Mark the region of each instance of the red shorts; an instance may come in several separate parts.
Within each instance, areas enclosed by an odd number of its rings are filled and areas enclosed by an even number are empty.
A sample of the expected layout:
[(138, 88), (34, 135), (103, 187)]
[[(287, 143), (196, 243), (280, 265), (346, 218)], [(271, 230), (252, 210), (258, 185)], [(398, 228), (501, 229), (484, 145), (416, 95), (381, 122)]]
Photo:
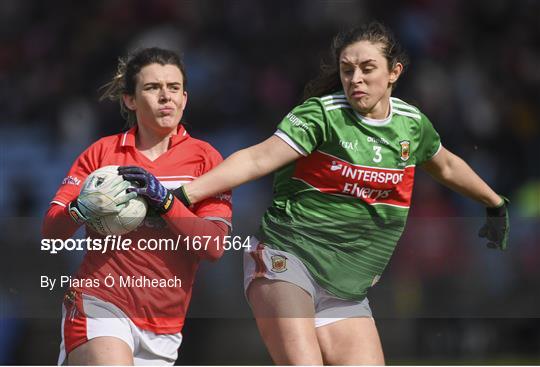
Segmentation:
[(177, 359), (179, 346), (182, 340), (182, 333), (172, 334), (156, 334), (150, 331), (141, 329), (134, 324), (118, 307), (111, 303), (89, 295), (74, 291), (69, 291), (64, 298), (62, 310), (62, 338), (58, 363), (60, 366), (66, 362), (68, 354), (77, 347), (94, 338), (105, 336), (119, 338), (129, 345), (132, 351), (135, 365), (173, 365)]

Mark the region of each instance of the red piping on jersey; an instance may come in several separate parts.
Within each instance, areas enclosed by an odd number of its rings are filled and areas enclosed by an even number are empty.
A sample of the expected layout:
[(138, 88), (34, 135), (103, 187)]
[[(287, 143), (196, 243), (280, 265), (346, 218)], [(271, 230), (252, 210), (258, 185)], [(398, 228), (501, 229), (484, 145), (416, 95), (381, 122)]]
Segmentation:
[(263, 259), (262, 251), (264, 250), (264, 246), (262, 243), (258, 243), (256, 251), (250, 252), (250, 254), (255, 262), (256, 266), (256, 268), (254, 278), (259, 278), (264, 277), (267, 271), (267, 269)]
[(69, 290), (64, 297), (64, 305), (66, 312), (64, 320), (64, 342), (66, 354), (66, 358), (69, 353), (79, 346), (88, 341), (87, 332), (87, 318), (84, 312), (82, 293)]

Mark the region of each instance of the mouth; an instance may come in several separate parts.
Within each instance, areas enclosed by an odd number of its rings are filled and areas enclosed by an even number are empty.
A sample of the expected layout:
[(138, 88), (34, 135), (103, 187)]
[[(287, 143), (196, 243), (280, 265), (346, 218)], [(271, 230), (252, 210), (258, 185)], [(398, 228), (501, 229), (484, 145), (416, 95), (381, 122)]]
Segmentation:
[(162, 107), (164, 108), (159, 108), (158, 111), (161, 115), (165, 116), (166, 115), (171, 115), (174, 111), (174, 109), (169, 107)]
[(353, 93), (352, 91), (351, 97), (355, 99), (359, 99), (367, 95), (368, 94), (362, 91), (354, 91)]

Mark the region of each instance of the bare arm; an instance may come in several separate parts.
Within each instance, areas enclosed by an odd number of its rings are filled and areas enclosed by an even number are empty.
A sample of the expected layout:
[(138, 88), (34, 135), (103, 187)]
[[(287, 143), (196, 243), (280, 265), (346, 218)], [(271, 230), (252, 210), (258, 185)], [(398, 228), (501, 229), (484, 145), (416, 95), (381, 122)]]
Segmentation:
[(421, 166), (435, 179), (446, 186), (459, 193), (484, 204), (487, 207), (495, 207), (501, 204), (501, 198), (476, 174), (468, 164), (459, 157), (442, 147), (440, 152)]
[(184, 186), (185, 192), (191, 203), (196, 203), (206, 198), (231, 189), (242, 184), (266, 175), (287, 164), (303, 156), (291, 147), (280, 138), (274, 135), (261, 143), (239, 151), (235, 152), (215, 168), (188, 184)]

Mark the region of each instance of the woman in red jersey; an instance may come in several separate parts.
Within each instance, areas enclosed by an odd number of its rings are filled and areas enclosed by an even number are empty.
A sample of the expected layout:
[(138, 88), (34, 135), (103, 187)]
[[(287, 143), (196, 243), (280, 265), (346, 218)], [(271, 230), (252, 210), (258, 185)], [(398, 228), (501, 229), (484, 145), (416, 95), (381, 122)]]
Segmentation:
[[(88, 251), (74, 279), (81, 280), (69, 288), (64, 299), (62, 323), (62, 339), (59, 362), (78, 365), (155, 364), (174, 364), (182, 338), (181, 332), (191, 295), (195, 274), (201, 259), (216, 260), (224, 253), (219, 239), (230, 231), (231, 204), (229, 195), (222, 195), (204, 200), (189, 209), (173, 196), (172, 191), (210, 170), (223, 160), (218, 152), (207, 143), (190, 137), (181, 122), (188, 97), (186, 89), (187, 80), (184, 66), (178, 55), (172, 51), (156, 48), (146, 48), (138, 51), (119, 61), (117, 73), (106, 87), (103, 97), (119, 101), (122, 113), (130, 127), (128, 131), (103, 138), (94, 143), (77, 158), (51, 203), (43, 225), (43, 237), (67, 239), (82, 225), (93, 217), (119, 212), (127, 201), (138, 195), (146, 199), (150, 212), (142, 226), (122, 237), (132, 239), (133, 244), (129, 250), (99, 251)], [(91, 212), (85, 209), (80, 185), (90, 173), (106, 165), (120, 165), (118, 180), (104, 192), (95, 192), (104, 198), (103, 203)], [(135, 245), (141, 239), (182, 239), (179, 243), (186, 244), (190, 236), (204, 236), (218, 238), (200, 251), (193, 251), (183, 246), (176, 249), (159, 249), (155, 251), (145, 251)], [(101, 237), (87, 226), (87, 234), (93, 238)], [(129, 181), (137, 181), (138, 187), (132, 187)]]
[(507, 201), (498, 195), (461, 159), (444, 148), (437, 133), (429, 120), (418, 108), (392, 96), (393, 89), (404, 69), (406, 58), (392, 34), (380, 24), (372, 23), (342, 33), (335, 38), (331, 65), (307, 88), (305, 100), (284, 117), (274, 135), (261, 143), (234, 153), (215, 169), (180, 189), (181, 200), (188, 205), (275, 171), (273, 201), (263, 217), (261, 227), (244, 257), (244, 287), (262, 337), (274, 361), (280, 365), (300, 364), (377, 365), (384, 364), (384, 355), (366, 295), (370, 287), (378, 281), (391, 256), (404, 228), (410, 205), (415, 168), (421, 167), (440, 182), (488, 207), (486, 224), (480, 234), (488, 238), (490, 247), (506, 249), (508, 233)]

